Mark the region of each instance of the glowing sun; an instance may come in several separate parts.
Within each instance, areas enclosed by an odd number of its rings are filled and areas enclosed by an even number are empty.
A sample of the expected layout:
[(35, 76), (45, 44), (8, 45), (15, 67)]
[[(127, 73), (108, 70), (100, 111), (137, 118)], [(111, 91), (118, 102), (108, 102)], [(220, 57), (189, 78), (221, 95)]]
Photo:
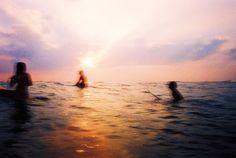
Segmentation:
[(95, 67), (95, 63), (93, 59), (88, 57), (84, 57), (86, 58), (83, 58), (80, 60), (82, 65), (86, 67), (93, 68)]

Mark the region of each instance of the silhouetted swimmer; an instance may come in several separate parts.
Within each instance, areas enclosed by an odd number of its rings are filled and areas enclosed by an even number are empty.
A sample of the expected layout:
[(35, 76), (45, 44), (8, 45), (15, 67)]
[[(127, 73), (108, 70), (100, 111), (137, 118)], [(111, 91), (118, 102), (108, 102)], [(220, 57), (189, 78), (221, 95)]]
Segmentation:
[(179, 101), (184, 100), (184, 98), (181, 93), (177, 90), (177, 83), (174, 81), (170, 81), (172, 82), (169, 82), (168, 86), (171, 91), (174, 101)]
[(30, 86), (32, 85), (32, 81), (29, 73), (26, 72), (26, 64), (22, 62), (17, 62), (15, 66), (15, 75), (13, 75), (10, 79), (10, 84), (9, 82), (10, 87), (12, 87), (16, 86), (16, 89), (14, 90), (0, 89), (0, 95), (4, 96), (9, 97), (20, 100), (23, 100), (29, 97), (28, 86)]
[(88, 83), (87, 78), (85, 75), (83, 70), (80, 70), (79, 72), (80, 78), (79, 76), (79, 81), (74, 85), (80, 88), (84, 88), (88, 87)]

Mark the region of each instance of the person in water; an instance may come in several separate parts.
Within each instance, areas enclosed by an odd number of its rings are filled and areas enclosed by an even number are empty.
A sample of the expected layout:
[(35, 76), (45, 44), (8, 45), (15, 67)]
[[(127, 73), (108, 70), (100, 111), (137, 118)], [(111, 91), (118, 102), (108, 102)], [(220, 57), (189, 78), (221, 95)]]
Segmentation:
[(177, 83), (174, 81), (170, 81), (172, 82), (169, 82), (168, 86), (171, 91), (171, 93), (173, 97), (174, 101), (179, 101), (184, 100), (184, 98), (181, 93), (177, 90)]
[(15, 87), (16, 85), (16, 89), (14, 90), (0, 89), (0, 95), (13, 98), (16, 99), (23, 100), (28, 98), (29, 96), (28, 87), (31, 86), (32, 86), (32, 82), (30, 74), (26, 72), (26, 64), (22, 62), (17, 62), (15, 68), (15, 75), (14, 75), (10, 78), (10, 82), (9, 83), (10, 87)]
[(75, 86), (79, 87), (80, 88), (84, 88), (88, 87), (87, 78), (85, 75), (83, 70), (80, 70), (79, 72), (80, 78), (79, 76), (79, 81), (77, 82)]

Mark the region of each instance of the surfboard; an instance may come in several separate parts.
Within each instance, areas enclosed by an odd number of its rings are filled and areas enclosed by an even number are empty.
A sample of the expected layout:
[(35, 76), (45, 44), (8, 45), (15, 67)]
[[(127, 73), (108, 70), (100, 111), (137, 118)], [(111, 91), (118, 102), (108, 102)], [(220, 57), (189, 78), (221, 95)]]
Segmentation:
[(13, 90), (9, 90), (1, 86), (0, 87), (0, 96), (9, 97), (13, 98), (12, 97), (14, 98), (15, 96), (15, 91)]
[(0, 90), (5, 90), (5, 88), (1, 86), (0, 85)]
[(157, 95), (148, 90), (147, 92), (151, 94), (153, 96), (158, 100), (161, 100), (161, 98)]

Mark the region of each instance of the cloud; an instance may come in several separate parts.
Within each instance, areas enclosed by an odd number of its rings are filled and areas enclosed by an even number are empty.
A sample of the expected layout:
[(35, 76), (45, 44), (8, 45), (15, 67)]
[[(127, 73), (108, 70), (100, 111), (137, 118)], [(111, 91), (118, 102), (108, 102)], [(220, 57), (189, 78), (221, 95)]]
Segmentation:
[(1, 45), (0, 50), (1, 54), (4, 54), (13, 57), (17, 59), (24, 58), (28, 58), (30, 59), (43, 43), (40, 40), (38, 36), (31, 31), (26, 28), (27, 27), (21, 26), (15, 26), (12, 33), (0, 32), (0, 37), (1, 41), (5, 41), (5, 43)]
[(75, 42), (71, 41), (73, 38), (69, 38), (66, 44), (61, 41), (64, 41), (57, 37), (55, 31), (62, 28), (58, 26), (54, 29), (54, 25), (52, 18), (48, 15), (35, 10), (25, 9), (18, 6), (12, 1), (5, 1), (1, 7), (0, 5), (0, 16), (1, 20), (0, 27), (0, 58), (1, 62), (0, 67), (0, 73), (8, 71), (12, 69), (12, 65), (17, 61), (26, 61), (30, 66), (33, 70), (48, 70), (59, 69), (62, 67), (70, 66), (70, 64), (74, 64), (77, 62), (77, 58), (80, 53), (80, 50), (85, 50), (86, 46)]
[(108, 51), (111, 53), (107, 55), (105, 60), (100, 64), (105, 66), (107, 62), (109, 66), (130, 65), (141, 65), (164, 64), (168, 64), (172, 63), (172, 64), (180, 62), (189, 61), (200, 60), (205, 58), (212, 54), (216, 53), (219, 47), (227, 41), (223, 39), (214, 38), (205, 42), (201, 41), (202, 42), (193, 42), (163, 45), (154, 44), (150, 45), (144, 40), (142, 39), (126, 41), (122, 41)]
[(235, 60), (236, 60), (236, 48), (232, 48), (228, 51), (227, 55), (231, 57), (229, 58), (231, 58)]
[[(70, 43), (66, 45), (61, 44), (60, 47), (51, 46), (44, 40), (40, 34), (36, 33), (29, 28), (23, 25), (18, 25), (11, 28), (11, 32), (0, 32), (0, 55), (9, 57), (8, 63), (9, 62), (12, 64), (17, 61), (27, 61), (31, 66), (34, 70), (48, 70), (59, 69), (62, 67), (70, 66), (70, 64), (74, 64), (77, 62), (77, 58), (80, 53), (77, 51), (85, 49), (86, 46), (79, 45), (73, 44), (75, 43)], [(9, 68), (9, 64), (5, 65), (7, 71)], [(0, 71), (1, 72), (6, 70), (3, 67)]]
[(0, 32), (0, 55), (4, 55), (7, 56), (12, 59), (11, 62), (22, 60), (27, 60), (33, 63), (44, 62), (38, 58), (39, 53), (45, 54), (42, 52), (48, 52), (52, 50), (46, 46), (48, 45), (42, 40), (43, 39), (39, 35), (23, 25), (12, 26), (11, 32)]
[(13, 65), (12, 67), (13, 62), (12, 64), (11, 61), (4, 58), (5, 57), (0, 56), (0, 62), (1, 60), (0, 65), (0, 73), (12, 72), (12, 69)]
[[(217, 49), (224, 43), (227, 41), (223, 39), (213, 39), (211, 40), (207, 43), (200, 43), (192, 46), (193, 49), (192, 54), (193, 54), (191, 58), (190, 56), (190, 60), (192, 58), (194, 60), (199, 60), (208, 56), (214, 53), (216, 53)], [(191, 47), (190, 48), (191, 50)]]

